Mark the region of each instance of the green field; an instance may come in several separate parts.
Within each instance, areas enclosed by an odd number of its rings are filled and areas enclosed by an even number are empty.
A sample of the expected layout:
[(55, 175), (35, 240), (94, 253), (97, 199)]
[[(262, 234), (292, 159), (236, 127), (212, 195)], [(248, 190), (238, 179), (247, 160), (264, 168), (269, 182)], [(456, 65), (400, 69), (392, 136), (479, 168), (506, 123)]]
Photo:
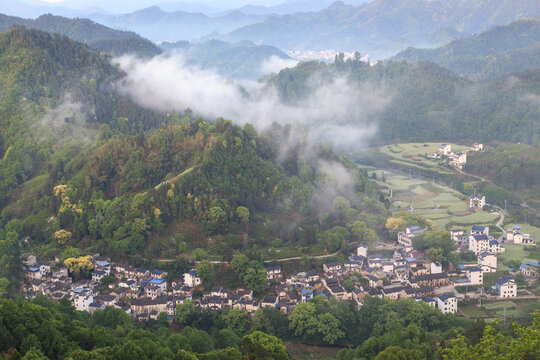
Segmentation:
[[(443, 174), (450, 174), (454, 172), (446, 166), (440, 159), (435, 159), (427, 158), (427, 154), (437, 152), (441, 143), (407, 143), (405, 144), (394, 144), (380, 147), (379, 152), (394, 159), (389, 162), (399, 165), (404, 165), (424, 169), (434, 170)], [(469, 148), (466, 146), (458, 145), (454, 144), (450, 144), (454, 152), (463, 150)]]
[(524, 250), (524, 245), (508, 243), (504, 243), (505, 252), (499, 255), (499, 259), (497, 269), (500, 270), (507, 270), (510, 268), (501, 262), (518, 261), (522, 263), (535, 260), (540, 260), (540, 251), (531, 252)]
[[(398, 173), (373, 169), (369, 168), (368, 172), (370, 176), (375, 172), (378, 180), (377, 183), (383, 188), (392, 189), (393, 193), (392, 201), (393, 205), (392, 210), (397, 211), (401, 211), (405, 210), (410, 211), (412, 206), (414, 214), (424, 217), (433, 221), (436, 229), (448, 229), (453, 226), (469, 227), (474, 224), (491, 225), (498, 221), (499, 215), (486, 212), (481, 212), (469, 213), (467, 207), (467, 197), (443, 184), (421, 177), (411, 177)], [(383, 172), (386, 178), (386, 182), (381, 181)]]

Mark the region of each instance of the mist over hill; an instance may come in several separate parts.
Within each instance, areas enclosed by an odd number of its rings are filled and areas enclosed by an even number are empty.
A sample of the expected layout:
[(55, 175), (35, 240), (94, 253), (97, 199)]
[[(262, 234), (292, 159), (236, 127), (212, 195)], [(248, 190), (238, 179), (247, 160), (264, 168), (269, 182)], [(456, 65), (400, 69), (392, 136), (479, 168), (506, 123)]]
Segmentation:
[(396, 55), (393, 59), (411, 62), (428, 61), (436, 63), (460, 74), (484, 77), (495, 77), (507, 73), (539, 68), (540, 64), (540, 18), (519, 20), (503, 26), (498, 26), (494, 28), (473, 36), (460, 38), (442, 47), (433, 49), (420, 49), (410, 48)]

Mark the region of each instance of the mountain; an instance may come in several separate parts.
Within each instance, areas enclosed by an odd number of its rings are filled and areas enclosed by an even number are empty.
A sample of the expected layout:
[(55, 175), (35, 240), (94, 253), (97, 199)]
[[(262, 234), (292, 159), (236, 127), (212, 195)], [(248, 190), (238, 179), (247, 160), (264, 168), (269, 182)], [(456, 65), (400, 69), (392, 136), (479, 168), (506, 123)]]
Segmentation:
[[(316, 1), (296, 0), (287, 0), (280, 4), (272, 6), (252, 5), (251, 4), (245, 5), (237, 9), (246, 14), (257, 15), (281, 15), (292, 14), (302, 12), (314, 12), (322, 10), (332, 4), (336, 0), (320, 0)], [(348, 0), (344, 2), (351, 5), (360, 5), (369, 2), (369, 0)]]
[(225, 33), (241, 27), (259, 22), (266, 18), (262, 16), (252, 15), (247, 15), (239, 11), (233, 11), (225, 15), (214, 17), (210, 17), (201, 13), (191, 13), (182, 11), (168, 12), (164, 11), (155, 5), (129, 14), (115, 15), (104, 15), (96, 14), (90, 16), (93, 20), (118, 29), (134, 31), (141, 35), (154, 41), (168, 41), (191, 40), (213, 32)]
[[(379, 228), (386, 210), (379, 193), (360, 169), (328, 150), (316, 146), (306, 149), (303, 141), (292, 144), (291, 127), (272, 126), (265, 135), (257, 133), (252, 125), (238, 126), (220, 118), (213, 123), (191, 117), (191, 112), (162, 114), (138, 107), (114, 91), (115, 85), (124, 78), (123, 73), (83, 45), (63, 36), (53, 36), (35, 29), (15, 28), (0, 34), (0, 103), (3, 118), (0, 130), (0, 199), (2, 224), (18, 218), (24, 225), (24, 236), (30, 236), (29, 244), (37, 249), (51, 241), (56, 231), (62, 229), (71, 233), (70, 246), (94, 250), (120, 258), (162, 257), (202, 248), (214, 256), (228, 258), (244, 244), (237, 234), (250, 230), (258, 232), (257, 242), (265, 252), (271, 241), (278, 238), (289, 247), (306, 246), (306, 250), (327, 248), (336, 251), (342, 244), (334, 238), (319, 242), (317, 234), (361, 217), (372, 227)], [(347, 196), (350, 202), (346, 219), (331, 212), (332, 203), (337, 196)], [(334, 178), (332, 168), (350, 179), (343, 182)], [(285, 141), (289, 150), (284, 154), (279, 148)], [(248, 218), (237, 215), (239, 206), (241, 212), (251, 214)], [(209, 235), (221, 244), (209, 242)], [(55, 219), (53, 225), (47, 225), (50, 218)], [(295, 230), (302, 225), (303, 233)]]
[(377, 59), (385, 58), (418, 43), (424, 44), (431, 34), (445, 28), (453, 28), (459, 32), (475, 33), (495, 25), (506, 24), (519, 18), (539, 16), (540, 12), (540, 3), (535, 0), (525, 0), (517, 2), (512, 0), (435, 0), (431, 1), (417, 0), (376, 0), (372, 2), (356, 7), (337, 2), (325, 9), (315, 13), (303, 13), (269, 18), (260, 23), (245, 26), (226, 35), (222, 39), (231, 41), (250, 40), (256, 43), (276, 46), (281, 49), (310, 50), (323, 50), (332, 49), (342, 51), (359, 51)]
[(99, 24), (87, 19), (71, 19), (59, 16), (55, 16), (50, 14), (40, 16), (34, 20), (8, 16), (0, 13), (0, 32), (8, 30), (14, 25), (18, 25), (45, 31), (52, 34), (58, 34), (67, 36), (75, 40), (86, 44), (91, 48), (117, 56), (127, 53), (133, 53), (142, 56), (151, 57), (161, 53), (160, 48), (150, 41), (141, 37), (133, 32), (115, 30)]
[[(183, 41), (172, 43), (165, 42), (160, 44), (162, 48), (170, 52), (178, 53), (183, 55), (189, 64), (193, 64), (197, 65), (203, 69), (214, 69), (224, 77), (248, 79), (257, 79), (266, 74), (263, 64), (271, 59), (280, 59), (294, 61), (290, 57), (277, 48), (270, 46), (258, 46), (248, 41), (235, 43), (231, 43), (215, 40), (211, 40), (203, 43), (191, 43)], [(278, 71), (282, 69), (276, 69), (272, 71)]]
[(486, 142), (495, 140), (533, 144), (540, 144), (540, 107), (538, 106), (540, 97), (540, 70), (531, 70), (495, 78), (472, 81), (435, 64), (423, 62), (412, 64), (391, 61), (371, 66), (363, 62), (350, 59), (346, 61), (339, 57), (332, 65), (314, 62), (301, 63), (294, 68), (283, 70), (268, 81), (278, 88), (284, 101), (300, 102), (327, 81), (345, 77), (368, 93), (382, 93), (391, 96), (391, 102), (382, 105), (384, 110), (377, 116), (372, 116), (371, 121), (378, 126), (379, 141), (388, 143), (401, 142), (422, 142), (455, 141)]
[(420, 49), (410, 48), (396, 55), (394, 60), (404, 60), (409, 62), (428, 61), (436, 63), (460, 74), (478, 76), (497, 76), (508, 73), (532, 69), (540, 67), (540, 18), (524, 19), (516, 21), (504, 26), (498, 26), (492, 29), (473, 36), (458, 39), (442, 47), (434, 49)]

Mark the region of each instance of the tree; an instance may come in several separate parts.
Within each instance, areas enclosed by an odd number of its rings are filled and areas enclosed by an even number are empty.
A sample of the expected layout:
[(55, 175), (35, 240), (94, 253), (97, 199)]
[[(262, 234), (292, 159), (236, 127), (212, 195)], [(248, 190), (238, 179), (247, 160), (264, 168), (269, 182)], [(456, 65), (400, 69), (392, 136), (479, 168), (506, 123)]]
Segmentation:
[(248, 267), (244, 275), (243, 279), (246, 286), (249, 289), (259, 293), (266, 289), (268, 283), (266, 270), (262, 266), (254, 268), (255, 267)]
[(405, 224), (405, 220), (404, 219), (399, 217), (395, 218), (396, 217), (391, 217), (386, 220), (385, 228), (391, 233), (396, 233), (404, 228)]
[(69, 258), (64, 261), (64, 264), (73, 275), (74, 273), (77, 277), (81, 272), (86, 272), (93, 269), (92, 256), (83, 256), (76, 258)]
[(228, 329), (233, 330), (237, 335), (242, 335), (249, 329), (250, 321), (249, 315), (246, 310), (240, 309), (233, 309), (221, 315), (222, 320)]
[(427, 257), (433, 262), (441, 262), (446, 259), (445, 258), (443, 255), (443, 252), (441, 248), (430, 248), (428, 249), (427, 250)]
[(249, 263), (249, 259), (245, 254), (241, 253), (238, 253), (234, 254), (230, 264), (231, 266), (231, 270), (232, 270), (242, 279), (247, 269)]
[(339, 196), (334, 199), (332, 207), (333, 212), (337, 214), (341, 217), (343, 217), (346, 211), (350, 209), (350, 201), (345, 198), (341, 196)]
[(60, 229), (54, 233), (54, 237), (57, 242), (61, 245), (65, 245), (69, 243), (70, 242), (72, 237), (72, 233), (64, 229)]
[(40, 350), (36, 348), (33, 348), (29, 350), (22, 359), (23, 360), (46, 360), (48, 359)]
[(213, 284), (215, 280), (216, 275), (215, 264), (214, 264), (207, 260), (202, 260), (197, 268), (197, 272), (203, 283), (206, 288), (210, 288)]
[(422, 360), (426, 358), (423, 352), (419, 350), (409, 349), (404, 349), (398, 346), (389, 346), (375, 357), (375, 360)]
[(344, 337), (345, 333), (340, 329), (340, 324), (336, 317), (329, 313), (323, 313), (318, 316), (317, 321), (317, 329), (318, 333), (322, 336), (323, 341), (329, 344), (334, 344), (338, 340)]
[(236, 210), (236, 214), (243, 224), (247, 224), (249, 223), (250, 215), (249, 209), (243, 206), (239, 206)]
[(314, 304), (310, 302), (305, 302), (297, 305), (293, 310), (289, 318), (290, 323), (289, 324), (290, 328), (296, 336), (314, 335), (317, 331), (317, 319), (316, 314), (317, 310)]
[(210, 222), (217, 226), (222, 225), (225, 221), (227, 216), (225, 212), (222, 208), (218, 206), (214, 206), (209, 209), (208, 217)]
[(64, 263), (65, 260), (69, 258), (77, 258), (82, 256), (83, 254), (81, 250), (77, 248), (73, 247), (67, 247), (61, 254), (61, 258), (60, 262), (63, 263)]
[(3, 277), (0, 277), (0, 296), (5, 293), (6, 293), (8, 288), (10, 284), (10, 282), (7, 278)]
[(251, 334), (245, 336), (242, 340), (241, 347), (246, 359), (251, 360), (289, 360), (290, 358), (286, 348), (283, 344), (281, 340), (275, 337), (259, 331), (256, 331)]
[(466, 338), (462, 335), (458, 335), (456, 339), (452, 340), (449, 347), (441, 349), (440, 352), (444, 360), (488, 360), (537, 359), (540, 352), (540, 313), (537, 312), (533, 315), (534, 319), (532, 325), (525, 327), (521, 326), (516, 323), (513, 324), (514, 330), (514, 335), (509, 340), (502, 334), (497, 332), (496, 328), (498, 324), (497, 320), (493, 323), (486, 326), (481, 340), (475, 344), (468, 344)]
[(351, 232), (358, 240), (362, 241), (363, 237), (364, 234), (367, 229), (366, 223), (360, 220), (358, 220), (354, 222), (351, 228)]
[(181, 325), (191, 324), (190, 318), (194, 315), (196, 311), (195, 308), (193, 301), (189, 299), (187, 299), (182, 303), (177, 305), (176, 309), (175, 320)]

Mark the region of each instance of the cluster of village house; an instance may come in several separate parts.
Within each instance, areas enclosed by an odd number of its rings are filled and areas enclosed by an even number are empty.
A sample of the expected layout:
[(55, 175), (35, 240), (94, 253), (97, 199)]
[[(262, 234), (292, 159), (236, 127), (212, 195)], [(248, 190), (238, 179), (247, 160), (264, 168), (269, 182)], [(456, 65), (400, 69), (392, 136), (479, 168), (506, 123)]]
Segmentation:
[[(424, 253), (413, 250), (411, 238), (427, 230), (413, 226), (398, 234), (398, 244), (390, 247), (386, 256), (376, 254), (368, 255), (366, 245), (359, 244), (344, 263), (335, 262), (324, 264), (322, 272), (314, 270), (284, 276), (279, 265), (267, 267), (267, 277), (271, 290), (261, 299), (255, 299), (250, 290), (215, 287), (198, 298), (192, 298), (194, 290), (201, 287), (201, 280), (195, 268), (183, 275), (183, 279), (167, 284), (167, 273), (160, 270), (137, 269), (128, 265), (113, 262), (96, 254), (91, 254), (94, 267), (91, 279), (73, 282), (66, 268), (56, 266), (55, 262), (38, 262), (33, 254), (22, 255), (23, 269), (26, 280), (23, 286), (28, 298), (41, 293), (55, 300), (68, 298), (77, 310), (90, 312), (110, 306), (121, 308), (138, 320), (156, 319), (160, 313), (165, 313), (171, 318), (175, 316), (176, 306), (191, 298), (197, 307), (210, 310), (220, 310), (225, 307), (245, 309), (249, 314), (264, 306), (274, 307), (289, 314), (298, 303), (305, 302), (318, 295), (328, 298), (333, 296), (340, 300), (353, 301), (360, 307), (366, 295), (395, 299), (406, 297), (425, 302), (445, 313), (457, 313), (457, 299), (453, 286), (483, 285), (483, 273), (495, 272), (497, 267), (497, 255), (504, 251), (503, 247), (489, 235), (489, 228), (481, 226), (472, 226), (470, 233), (466, 234), (461, 230), (452, 230), (451, 235), (461, 251), (470, 250), (477, 256), (477, 263), (460, 265), (460, 270), (466, 274), (464, 278), (452, 281), (439, 263), (427, 261)], [(517, 287), (513, 276), (505, 276), (498, 280), (495, 289), (499, 298), (517, 297)], [(529, 235), (521, 234), (519, 227), (515, 226), (508, 231), (508, 240), (524, 244), (534, 244)], [(540, 263), (529, 262), (522, 265), (518, 270), (528, 277), (536, 279), (539, 275)], [(343, 283), (352, 274), (361, 274), (367, 281), (353, 283), (354, 288), (347, 290)], [(115, 279), (104, 291), (101, 281), (105, 275), (111, 275)], [(436, 296), (442, 292), (449, 293)]]
[(448, 159), (449, 164), (459, 169), (463, 168), (467, 161), (467, 153), (470, 151), (481, 151), (484, 149), (483, 144), (475, 143), (470, 149), (464, 150), (456, 153), (452, 152), (451, 145), (449, 144), (441, 144), (439, 147), (438, 152), (434, 153), (431, 153), (427, 155), (429, 158), (440, 159)]

